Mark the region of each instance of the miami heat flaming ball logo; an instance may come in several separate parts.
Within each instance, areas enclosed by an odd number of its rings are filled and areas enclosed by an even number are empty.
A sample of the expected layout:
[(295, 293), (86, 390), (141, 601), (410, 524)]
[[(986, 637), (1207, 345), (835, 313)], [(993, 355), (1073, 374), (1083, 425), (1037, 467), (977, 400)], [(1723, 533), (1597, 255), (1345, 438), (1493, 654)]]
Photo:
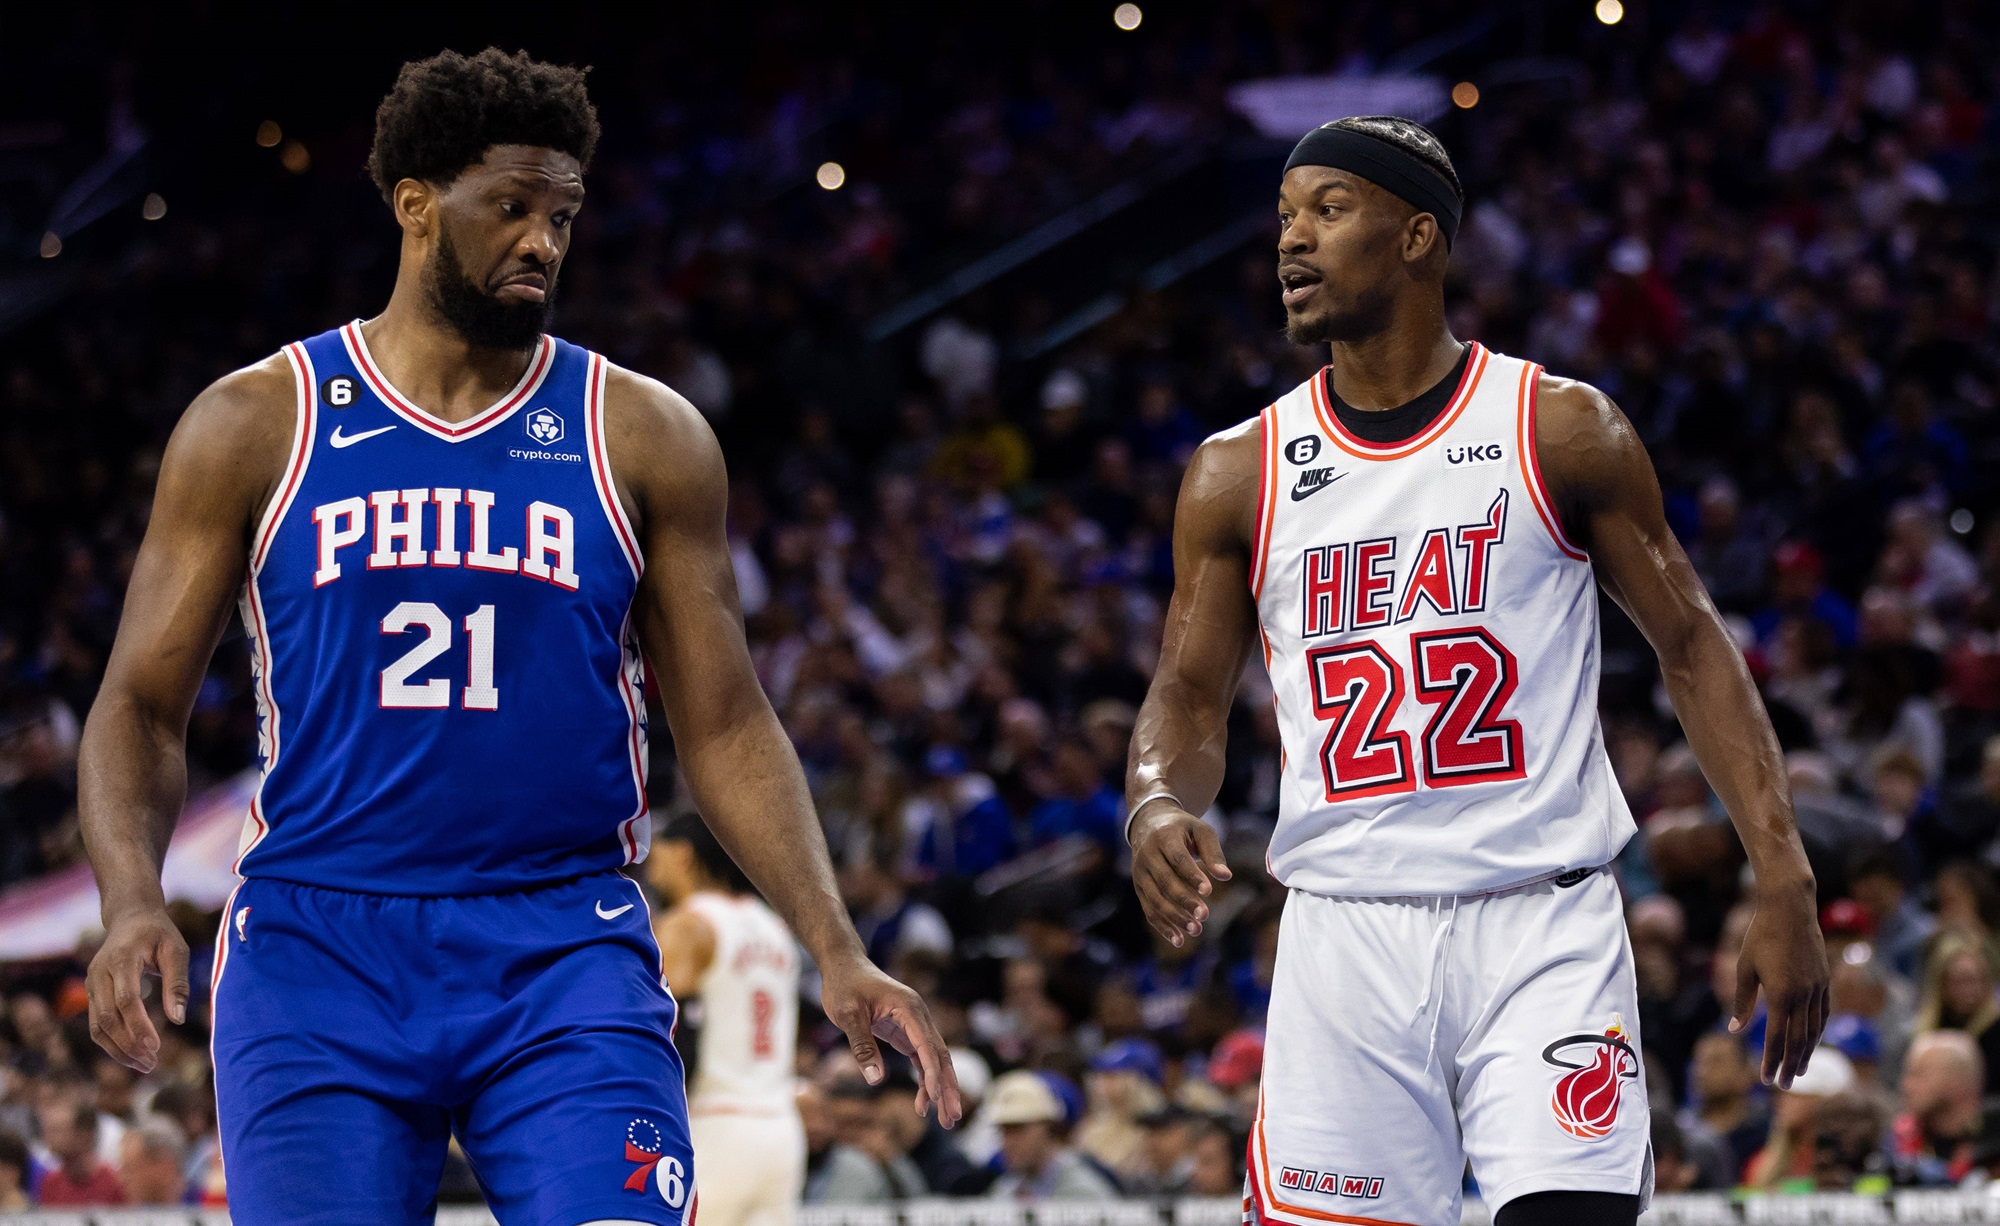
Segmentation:
[(1573, 1034), (1558, 1039), (1543, 1049), (1543, 1059), (1554, 1068), (1569, 1070), (1557, 1080), (1550, 1105), (1559, 1127), (1580, 1141), (1598, 1141), (1609, 1135), (1618, 1121), (1624, 1082), (1638, 1077), (1641, 1063), (1618, 1014), (1613, 1014), (1611, 1025), (1601, 1034)]

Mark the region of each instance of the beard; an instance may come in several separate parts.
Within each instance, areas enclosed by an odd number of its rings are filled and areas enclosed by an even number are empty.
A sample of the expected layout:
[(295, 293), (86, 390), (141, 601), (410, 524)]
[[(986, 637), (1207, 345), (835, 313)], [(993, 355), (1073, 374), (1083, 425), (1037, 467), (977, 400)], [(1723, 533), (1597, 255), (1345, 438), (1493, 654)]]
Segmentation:
[(439, 242), (428, 268), (427, 287), (431, 303), (442, 319), (474, 347), (519, 351), (533, 345), (547, 329), (556, 299), (556, 275), (551, 267), (544, 301), (512, 303), (502, 301), (468, 277), (447, 229), (440, 227)]
[(1293, 345), (1352, 342), (1359, 341), (1387, 330), (1391, 324), (1393, 297), (1388, 285), (1371, 286), (1342, 306), (1325, 308), (1314, 314), (1287, 313), (1285, 337)]

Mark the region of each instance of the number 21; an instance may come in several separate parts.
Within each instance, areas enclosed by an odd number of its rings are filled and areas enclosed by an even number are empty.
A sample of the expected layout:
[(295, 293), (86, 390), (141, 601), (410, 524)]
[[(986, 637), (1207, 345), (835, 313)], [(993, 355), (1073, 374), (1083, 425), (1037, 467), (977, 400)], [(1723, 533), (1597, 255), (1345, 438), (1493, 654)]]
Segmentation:
[[(408, 678), (449, 649), (453, 632), (451, 619), (434, 603), (406, 601), (395, 606), (381, 621), (382, 634), (405, 634), (417, 629), (425, 632), (426, 637), (387, 667), (380, 674), (380, 707), (387, 709), (442, 709), (450, 706), (452, 684), (439, 677), (412, 684)], [(462, 709), (491, 711), (499, 708), (499, 693), (494, 682), (495, 606), (486, 603), (462, 620), (468, 643), (467, 683), (461, 693)]]

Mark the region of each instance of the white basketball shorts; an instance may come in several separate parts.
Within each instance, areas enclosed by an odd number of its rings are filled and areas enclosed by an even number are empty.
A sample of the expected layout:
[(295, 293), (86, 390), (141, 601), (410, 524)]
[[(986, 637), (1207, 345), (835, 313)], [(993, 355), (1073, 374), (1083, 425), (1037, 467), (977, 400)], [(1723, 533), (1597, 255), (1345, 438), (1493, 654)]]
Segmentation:
[(1581, 1190), (1651, 1196), (1652, 1178), (1648, 1110), (1638, 1045), (1635, 975), (1617, 884), (1600, 869), (1491, 894), (1450, 898), (1333, 898), (1292, 890), (1283, 914), (1267, 1033), (1260, 1112), (1249, 1142), (1246, 1214), (1291, 1225), (1457, 1226), (1466, 1163), (1491, 1210), (1529, 1192)]
[(746, 1113), (702, 1110), (691, 1106), (689, 1119), (699, 1197), (697, 1219), (704, 1226), (791, 1226), (803, 1189), (807, 1146), (797, 1111)]

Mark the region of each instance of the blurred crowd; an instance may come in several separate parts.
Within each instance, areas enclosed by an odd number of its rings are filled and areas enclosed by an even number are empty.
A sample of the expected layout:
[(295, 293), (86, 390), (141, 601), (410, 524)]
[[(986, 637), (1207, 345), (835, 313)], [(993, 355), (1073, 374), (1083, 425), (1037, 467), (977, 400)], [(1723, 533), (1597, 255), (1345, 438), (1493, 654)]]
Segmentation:
[[(682, 390), (713, 423), (731, 460), (730, 538), (756, 667), (806, 766), (849, 906), (873, 957), (929, 999), (978, 1110), (951, 1136), (911, 1116), (900, 1093), (860, 1082), (833, 1029), (808, 1008), (799, 1057), (812, 1200), (1237, 1193), (1283, 896), (1262, 870), (1280, 754), (1265, 681), (1253, 665), (1231, 720), (1228, 776), (1211, 815), (1235, 869), (1201, 938), (1174, 949), (1149, 937), (1124, 874), (1122, 768), (1172, 580), (1170, 537), (1179, 473), (1202, 436), (1253, 414), (1326, 360), (1283, 343), (1271, 253), (1261, 239), (1043, 352), (1055, 302), (1029, 277), (961, 297), (889, 341), (867, 341), (865, 322), (946, 270), (1191, 146), (1252, 137), (1224, 101), (1229, 82), (1292, 72), (1370, 72), (1390, 52), (1468, 15), (1450, 3), (1338, 6), (1298, 1), (1178, 18), (1005, 60), (947, 19), (919, 57), (882, 30), (839, 31), (782, 6), (755, 94), (723, 94), (695, 62), (606, 101), (607, 140), (563, 280), (558, 330)], [(1450, 277), (1454, 332), (1603, 387), (1652, 448), (1675, 529), (1741, 642), (1780, 733), (1835, 975), (1827, 1043), (1788, 1092), (1760, 1083), (1761, 1015), (1740, 1035), (1726, 1029), (1748, 909), (1743, 852), (1666, 707), (1648, 645), (1607, 601), (1601, 720), (1640, 834), (1617, 861), (1640, 978), (1641, 1034), (1661, 1189), (1944, 1187), (2000, 1169), (2000, 679), (2000, 372), (1995, 345), (2000, 33), (1991, 7), (1953, 0), (1900, 9), (1766, 3), (1641, 9), (1616, 28), (1548, 6), (1540, 58), (1475, 41), (1439, 69), (1486, 81), (1479, 105), (1438, 119), (1470, 198)], [(316, 145), (310, 198), (281, 183), (234, 210), (169, 217), (0, 344), (0, 884), (75, 862), (75, 744), (108, 650), (166, 430), (203, 383), (292, 339), (377, 307), (393, 266), (390, 231), (366, 185), (323, 168), (361, 162), (365, 127)], [(0, 969), (0, 1205), (222, 1199), (201, 1001), (215, 917), (182, 907), (198, 1002), (145, 1079), (100, 1058), (83, 1029), (82, 959)], [(231, 632), (196, 703), (188, 746), (195, 787), (251, 765), (255, 719), (239, 632)], [(660, 813), (686, 806), (664, 735), (653, 774)], [(805, 177), (823, 154), (842, 157), (847, 186), (822, 193)], [(113, 81), (114, 103), (144, 121), (144, 89)], [(455, 1159), (442, 1195), (477, 1195)]]

